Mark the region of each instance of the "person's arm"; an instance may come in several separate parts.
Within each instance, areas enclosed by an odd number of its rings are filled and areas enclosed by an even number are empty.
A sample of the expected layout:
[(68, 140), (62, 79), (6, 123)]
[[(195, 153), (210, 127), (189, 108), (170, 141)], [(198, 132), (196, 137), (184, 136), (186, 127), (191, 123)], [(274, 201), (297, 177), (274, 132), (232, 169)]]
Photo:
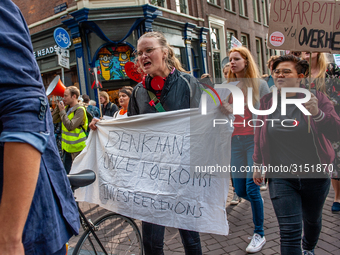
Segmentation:
[(127, 115), (130, 116), (138, 115), (139, 114), (139, 110), (136, 98), (136, 96), (138, 89), (140, 89), (139, 83), (133, 90), (130, 98), (128, 106), (128, 110)]
[(61, 118), (62, 122), (67, 130), (72, 131), (77, 128), (83, 124), (84, 114), (84, 109), (80, 108), (77, 108), (74, 113), (74, 117), (70, 120), (67, 115), (65, 110), (62, 110), (60, 113)]
[(52, 113), (53, 123), (57, 123), (61, 122), (60, 113), (59, 107), (57, 105)]
[[(252, 157), (253, 159), (254, 170), (253, 175), (253, 180), (255, 184), (260, 185), (261, 185), (263, 178), (261, 174), (262, 158), (261, 148), (260, 145), (261, 131), (261, 127), (257, 127), (255, 128), (254, 141), (254, 152)], [(261, 101), (260, 110), (262, 110), (266, 107), (263, 107), (263, 103), (261, 100), (260, 103)], [(258, 116), (258, 120), (259, 119), (263, 120), (263, 116)]]
[(0, 206), (0, 220), (1, 224), (0, 239), (0, 250), (2, 255), (23, 255), (25, 254), (22, 242), (22, 237), (23, 231), (35, 191), (37, 180), (38, 179), (41, 156), (40, 152), (30, 145), (25, 143), (6, 142), (4, 148), (3, 191)]
[(268, 82), (263, 81), (265, 80), (260, 79), (260, 99), (265, 95), (271, 92), (269, 87), (267, 83)]
[(305, 104), (306, 109), (310, 112), (317, 128), (321, 133), (323, 133), (326, 138), (331, 141), (336, 141), (340, 140), (340, 118), (336, 112), (333, 105), (330, 101), (324, 94), (320, 92), (316, 92), (316, 97), (312, 93), (310, 101)]

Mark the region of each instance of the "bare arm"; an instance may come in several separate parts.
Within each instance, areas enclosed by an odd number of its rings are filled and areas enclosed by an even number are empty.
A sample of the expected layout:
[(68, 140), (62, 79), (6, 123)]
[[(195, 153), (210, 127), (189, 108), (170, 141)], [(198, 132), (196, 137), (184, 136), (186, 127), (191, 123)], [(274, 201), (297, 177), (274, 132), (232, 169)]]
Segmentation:
[(34, 194), (39, 173), (39, 171), (41, 156), (40, 152), (30, 145), (23, 143), (16, 143), (5, 143), (4, 148), (4, 166), (3, 191), (0, 206), (0, 220), (1, 224), (0, 239), (0, 250), (2, 255), (24, 255), (24, 250), (22, 242), (22, 235)]

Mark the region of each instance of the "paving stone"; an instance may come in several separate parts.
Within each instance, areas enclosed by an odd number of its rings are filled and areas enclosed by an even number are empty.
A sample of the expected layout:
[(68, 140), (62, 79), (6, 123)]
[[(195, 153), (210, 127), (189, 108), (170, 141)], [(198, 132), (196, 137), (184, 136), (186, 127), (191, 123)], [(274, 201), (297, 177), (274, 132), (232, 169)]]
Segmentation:
[[(249, 237), (253, 235), (254, 226), (252, 220), (252, 213), (250, 203), (243, 199), (241, 203), (235, 206), (227, 205), (226, 209), (230, 232), (228, 236), (218, 235), (204, 233), (200, 233), (203, 255), (246, 255), (245, 250), (250, 241)], [(340, 255), (340, 214), (332, 214), (330, 208), (333, 202), (334, 192), (331, 188), (324, 207), (323, 214), (323, 225), (318, 244), (314, 252), (319, 255)], [(280, 242), (278, 222), (270, 200), (268, 191), (260, 192), (264, 200), (264, 224), (265, 236), (267, 241), (262, 250), (254, 255), (273, 255), (280, 254)], [(164, 255), (183, 255), (184, 251), (180, 235), (177, 228), (165, 228), (165, 236)], [(81, 207), (92, 220), (94, 220), (107, 211), (92, 204), (85, 203), (81, 203)], [(79, 236), (73, 238), (69, 241), (70, 247), (74, 247), (79, 237)], [(232, 196), (231, 185), (227, 201), (230, 201)], [(135, 221), (139, 227), (141, 230), (141, 221)]]

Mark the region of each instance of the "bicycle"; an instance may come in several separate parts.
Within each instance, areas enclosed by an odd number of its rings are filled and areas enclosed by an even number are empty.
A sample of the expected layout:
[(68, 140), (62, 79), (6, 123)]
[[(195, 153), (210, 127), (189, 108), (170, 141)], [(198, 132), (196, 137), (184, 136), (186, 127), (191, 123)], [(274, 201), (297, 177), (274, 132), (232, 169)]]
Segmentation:
[[(97, 255), (143, 255), (143, 247), (142, 238), (138, 227), (134, 220), (128, 217), (112, 212), (106, 214), (100, 217), (93, 222), (87, 218), (79, 206), (78, 201), (77, 203), (81, 224), (84, 232), (79, 239), (72, 254), (75, 255), (88, 255), (86, 254)], [(95, 181), (96, 177), (95, 173), (90, 170), (84, 170), (76, 174), (69, 174), (68, 176), (73, 192), (78, 188), (87, 186), (91, 184)]]

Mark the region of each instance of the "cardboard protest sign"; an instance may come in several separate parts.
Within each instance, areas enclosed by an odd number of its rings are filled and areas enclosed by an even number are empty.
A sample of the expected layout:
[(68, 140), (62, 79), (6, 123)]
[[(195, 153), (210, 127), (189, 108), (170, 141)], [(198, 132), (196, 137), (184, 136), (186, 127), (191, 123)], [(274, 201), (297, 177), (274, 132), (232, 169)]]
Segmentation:
[(269, 48), (296, 51), (325, 52), (340, 53), (340, 1), (328, 0), (309, 1), (303, 0), (273, 0), (271, 3), (271, 10), (270, 12), (268, 46)]
[(213, 120), (227, 118), (219, 110), (217, 105), (215, 109), (202, 117), (200, 109), (191, 109), (134, 116), (123, 119), (105, 120), (97, 123), (98, 130), (90, 133), (86, 147), (73, 163), (71, 173), (76, 173), (86, 169), (94, 170), (97, 175), (96, 181), (91, 185), (77, 190), (75, 196), (78, 201), (85, 201), (98, 204), (107, 209), (133, 218), (161, 225), (197, 231), (226, 235), (229, 231), (225, 208), (227, 198), (229, 181), (229, 172), (218, 172), (217, 170), (230, 165), (231, 139), (233, 128), (227, 125), (222, 125), (212, 128)]

